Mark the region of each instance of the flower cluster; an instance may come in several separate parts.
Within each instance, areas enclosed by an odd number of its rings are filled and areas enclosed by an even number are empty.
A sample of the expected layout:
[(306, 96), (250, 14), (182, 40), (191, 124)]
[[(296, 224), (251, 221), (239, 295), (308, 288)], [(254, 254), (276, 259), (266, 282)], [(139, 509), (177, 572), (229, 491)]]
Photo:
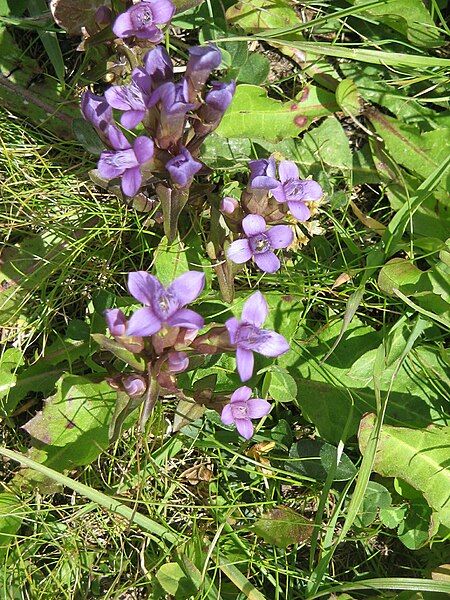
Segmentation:
[[(106, 309), (105, 316), (109, 331), (119, 345), (144, 360), (146, 374), (123, 374), (112, 379), (113, 385), (131, 397), (142, 396), (152, 388), (152, 407), (162, 389), (177, 392), (176, 374), (183, 372), (189, 367), (190, 358), (197, 355), (236, 351), (236, 364), (241, 381), (245, 382), (252, 377), (254, 366), (253, 352), (269, 357), (277, 357), (289, 350), (289, 345), (283, 336), (262, 326), (268, 315), (268, 305), (261, 292), (256, 292), (244, 303), (240, 321), (234, 317), (227, 320), (224, 327), (216, 326), (199, 337), (198, 332), (204, 325), (204, 320), (199, 314), (186, 306), (197, 299), (203, 290), (206, 277), (201, 272), (189, 271), (175, 279), (168, 287), (164, 287), (156, 277), (144, 271), (131, 272), (128, 277), (128, 291), (143, 307), (136, 310), (128, 319), (120, 309)], [(234, 392), (222, 412), (222, 419), (225, 424), (235, 423), (241, 435), (249, 439), (254, 431), (250, 420), (269, 414), (270, 406), (267, 401), (260, 399), (250, 400), (251, 389), (244, 385)]]
[(230, 197), (223, 198), (221, 205), (222, 212), (231, 229), (241, 234), (241, 237), (230, 244), (226, 252), (227, 258), (237, 264), (242, 264), (252, 259), (261, 270), (268, 273), (275, 273), (280, 267), (280, 262), (273, 250), (290, 247), (294, 240), (294, 234), (290, 225), (278, 224), (267, 227), (267, 223), (279, 223), (287, 219), (294, 219), (302, 223), (307, 221), (311, 215), (310, 204), (319, 201), (323, 195), (322, 187), (312, 179), (300, 180), (297, 166), (292, 161), (282, 160), (278, 167), (278, 179), (275, 158), (271, 158), (249, 161), (250, 175), (248, 184), (241, 196), (240, 202)]

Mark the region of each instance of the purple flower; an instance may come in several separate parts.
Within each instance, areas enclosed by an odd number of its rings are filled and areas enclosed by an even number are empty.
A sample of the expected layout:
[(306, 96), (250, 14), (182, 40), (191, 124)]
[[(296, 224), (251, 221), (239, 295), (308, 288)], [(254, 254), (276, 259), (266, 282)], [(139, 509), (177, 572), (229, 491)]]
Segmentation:
[(279, 165), (279, 175), (281, 181), (276, 188), (272, 189), (271, 192), (275, 199), (280, 203), (287, 203), (291, 214), (300, 221), (305, 221), (309, 219), (310, 215), (310, 210), (304, 202), (318, 200), (323, 196), (323, 191), (320, 185), (316, 182), (312, 180), (300, 180), (297, 166), (291, 161), (281, 161)]
[(88, 90), (83, 93), (81, 100), (81, 111), (85, 119), (91, 123), (99, 132), (105, 133), (113, 121), (112, 109), (104, 97), (93, 94), (91, 91)]
[(285, 248), (291, 244), (293, 240), (293, 233), (290, 227), (283, 225), (276, 225), (266, 230), (266, 222), (262, 216), (258, 215), (248, 215), (242, 220), (242, 225), (246, 238), (234, 241), (229, 247), (227, 253), (227, 258), (238, 264), (244, 263), (252, 258), (261, 270), (270, 273), (277, 271), (280, 267), (280, 262), (277, 256), (274, 254), (273, 249)]
[(212, 82), (212, 89), (206, 94), (205, 103), (202, 107), (202, 114), (201, 116), (205, 122), (212, 123), (220, 120), (231, 103), (236, 89), (236, 83), (232, 81), (228, 83), (222, 82)]
[(177, 144), (183, 134), (186, 120), (186, 113), (195, 106), (188, 101), (188, 88), (186, 79), (176, 84), (172, 82), (167, 82), (158, 87), (152, 96), (152, 103), (160, 102), (160, 116), (157, 134), (157, 140), (160, 147), (166, 149), (173, 145)]
[(147, 386), (146, 382), (142, 376), (135, 375), (131, 375), (122, 380), (122, 382), (125, 392), (131, 397), (142, 396), (146, 390)]
[(131, 82), (129, 85), (121, 86), (112, 86), (106, 90), (105, 95), (106, 100), (111, 107), (124, 111), (124, 113), (121, 117), (121, 124), (126, 128), (131, 129), (135, 127), (144, 119), (146, 112), (150, 105), (151, 84), (151, 80), (148, 74), (141, 68), (135, 68), (132, 73)]
[(169, 55), (163, 46), (159, 45), (154, 48), (147, 53), (144, 58), (144, 64), (146, 73), (150, 76), (151, 79), (152, 89), (156, 89), (160, 85), (165, 82), (172, 81), (173, 77), (173, 65)]
[(126, 335), (126, 331), (127, 321), (125, 316), (120, 309), (106, 309), (104, 312), (105, 319), (109, 330), (112, 335), (117, 337)]
[(238, 431), (244, 438), (248, 440), (252, 437), (254, 429), (251, 419), (258, 419), (268, 414), (270, 411), (271, 406), (266, 400), (259, 398), (250, 399), (252, 391), (248, 386), (242, 386), (236, 390), (232, 395), (229, 403), (223, 409), (221, 415), (222, 422), (226, 425), (230, 425), (235, 424)]
[(260, 189), (271, 190), (277, 187), (279, 183), (276, 178), (276, 165), (274, 157), (270, 157), (269, 159), (261, 159), (249, 161), (250, 174), (249, 181), (249, 187), (253, 189)]
[(182, 147), (180, 154), (170, 159), (165, 166), (171, 177), (172, 181), (181, 187), (188, 187), (192, 182), (194, 175), (202, 168), (202, 164), (194, 159), (188, 150)]
[(176, 374), (184, 371), (188, 368), (189, 364), (189, 359), (186, 353), (182, 352), (175, 351), (169, 353), (167, 361), (168, 365), (169, 372)]
[(136, 195), (142, 183), (142, 176), (140, 167), (147, 162), (153, 157), (154, 149), (154, 145), (152, 140), (145, 136), (140, 136), (135, 139), (132, 147), (123, 134), (117, 129), (117, 134), (113, 139), (110, 135), (110, 142), (114, 149), (102, 152), (98, 165), (100, 176), (108, 180), (121, 176), (121, 186), (123, 193), (127, 196), (132, 197)]
[(189, 49), (189, 59), (187, 64), (185, 76), (189, 85), (189, 100), (194, 102), (197, 98), (197, 94), (201, 93), (208, 78), (213, 70), (220, 66), (221, 60), (221, 52), (216, 45), (209, 44), (205, 46), (197, 46)]
[(238, 200), (232, 197), (224, 197), (221, 202), (220, 207), (221, 212), (225, 214), (231, 215), (238, 208), (239, 204)]
[(273, 331), (260, 329), (268, 314), (268, 305), (262, 294), (258, 291), (251, 296), (245, 303), (243, 307), (241, 321), (234, 317), (227, 320), (225, 324), (229, 334), (231, 344), (236, 347), (236, 359), (238, 372), (242, 381), (250, 379), (253, 373), (254, 362), (253, 351), (268, 357), (276, 357), (285, 353), (289, 350), (289, 344), (283, 336)]
[(144, 0), (132, 6), (125, 12), (120, 14), (117, 18), (112, 28), (115, 35), (120, 38), (124, 38), (134, 36), (140, 39), (146, 39), (157, 44), (161, 41), (163, 36), (158, 26), (163, 26), (170, 21), (175, 11), (175, 7), (170, 0)]
[(205, 280), (204, 274), (196, 271), (189, 271), (175, 279), (169, 287), (165, 288), (155, 276), (143, 271), (129, 273), (128, 288), (133, 297), (146, 306), (134, 313), (128, 322), (127, 335), (132, 336), (150, 336), (158, 332), (163, 326), (180, 327), (188, 329), (199, 329), (203, 327), (204, 321), (202, 317), (192, 310), (183, 308), (189, 303), (196, 299), (203, 289)]

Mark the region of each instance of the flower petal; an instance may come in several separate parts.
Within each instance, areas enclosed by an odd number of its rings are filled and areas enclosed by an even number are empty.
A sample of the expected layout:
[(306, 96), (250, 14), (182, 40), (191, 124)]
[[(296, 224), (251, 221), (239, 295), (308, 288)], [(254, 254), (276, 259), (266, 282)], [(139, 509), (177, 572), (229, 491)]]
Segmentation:
[(221, 415), (221, 418), (222, 422), (226, 425), (231, 425), (234, 423), (234, 419), (231, 406), (232, 405), (228, 404), (223, 408)]
[(271, 190), (279, 186), (279, 182), (272, 177), (266, 176), (257, 176), (251, 181), (250, 188)]
[(323, 189), (316, 181), (308, 179), (309, 180), (302, 180), (303, 187), (302, 200), (305, 201), (312, 201), (319, 200), (323, 195)]
[(227, 329), (229, 335), (230, 341), (230, 342), (233, 346), (236, 342), (236, 335), (240, 324), (237, 318), (233, 317), (232, 317), (225, 322), (225, 326)]
[(250, 419), (236, 419), (235, 423), (237, 429), (241, 436), (248, 440), (252, 437), (254, 429), (253, 425)]
[(127, 196), (132, 197), (136, 195), (141, 185), (142, 181), (142, 175), (138, 166), (126, 170), (122, 175), (121, 186), (123, 193)]
[(154, 297), (163, 291), (163, 288), (157, 278), (150, 274), (144, 271), (138, 271), (136, 272), (130, 272), (128, 276), (128, 289), (131, 295), (142, 304), (150, 306)]
[(275, 188), (271, 190), (271, 195), (275, 198), (277, 202), (282, 203), (286, 202), (286, 195), (285, 190), (283, 184), (278, 184)]
[(116, 37), (123, 38), (128, 36), (132, 34), (133, 29), (133, 25), (131, 19), (129, 11), (119, 14), (113, 25), (112, 29)]
[(281, 248), (285, 248), (291, 244), (293, 240), (294, 235), (292, 230), (289, 226), (285, 225), (275, 225), (266, 231), (266, 234), (271, 244), (272, 248), (277, 249)]
[(252, 391), (250, 387), (246, 386), (241, 386), (235, 390), (231, 396), (230, 403), (237, 402), (242, 402), (242, 401), (246, 402), (250, 397), (252, 393)]
[(122, 114), (120, 121), (122, 126), (128, 129), (133, 129), (144, 119), (145, 115), (145, 111), (137, 110), (128, 110)]
[(266, 251), (266, 252), (254, 255), (253, 259), (257, 266), (263, 271), (267, 273), (273, 273), (277, 271), (280, 267), (280, 261), (274, 253), (270, 251)]
[(252, 399), (248, 400), (247, 405), (248, 415), (250, 419), (257, 419), (261, 418), (266, 415), (270, 412), (271, 407), (270, 403), (263, 399), (257, 398)]
[(298, 169), (296, 165), (293, 161), (281, 161), (278, 168), (280, 178), (283, 183), (289, 180), (298, 179), (299, 175)]
[(264, 322), (268, 315), (268, 305), (264, 297), (261, 292), (257, 291), (248, 298), (248, 299), (244, 304), (242, 312), (242, 320), (247, 323), (260, 327)]
[(161, 322), (149, 307), (145, 307), (140, 309), (139, 309), (130, 317), (127, 328), (126, 334), (129, 336), (150, 336), (157, 332), (161, 329)]
[(157, 24), (164, 24), (168, 22), (172, 17), (175, 11), (175, 7), (173, 3), (169, 0), (144, 0), (151, 6), (151, 10), (153, 17), (153, 22)]
[(171, 316), (167, 320), (167, 324), (174, 327), (183, 327), (189, 329), (201, 329), (204, 325), (204, 320), (199, 314), (194, 311), (189, 309), (185, 308), (178, 310)]
[(141, 165), (147, 162), (152, 159), (154, 152), (154, 145), (153, 140), (148, 137), (144, 136), (138, 136), (135, 140), (133, 145), (133, 149), (135, 153), (136, 157), (138, 161)]
[(241, 381), (246, 381), (252, 377), (253, 373), (254, 364), (254, 360), (253, 351), (249, 350), (238, 347), (236, 351), (236, 358), (237, 368)]
[(188, 304), (195, 300), (201, 293), (205, 284), (205, 273), (198, 271), (189, 271), (184, 273), (175, 279), (169, 287), (168, 292), (174, 294), (179, 301), (180, 307)]
[(290, 347), (287, 341), (282, 335), (273, 331), (265, 330), (261, 330), (261, 338), (251, 345), (253, 350), (267, 357), (277, 357), (287, 352), (290, 348)]
[(310, 211), (308, 207), (303, 202), (299, 201), (291, 201), (287, 203), (291, 213), (295, 218), (301, 222), (307, 221), (310, 217)]
[(114, 125), (110, 125), (106, 131), (110, 145), (116, 150), (121, 150), (130, 149), (131, 146), (124, 134)]
[(105, 92), (105, 98), (110, 106), (117, 109), (126, 111), (130, 109), (130, 102), (128, 94), (128, 86), (110, 86)]
[(262, 216), (254, 214), (248, 214), (242, 221), (242, 226), (246, 236), (249, 237), (262, 233), (266, 230), (266, 221)]
[(241, 264), (247, 262), (252, 256), (252, 254), (249, 243), (247, 239), (241, 239), (235, 241), (231, 243), (226, 252), (226, 255), (228, 259), (237, 264)]
[(113, 336), (121, 336), (125, 335), (126, 327), (127, 322), (124, 313), (119, 309), (105, 309), (104, 314), (108, 329)]

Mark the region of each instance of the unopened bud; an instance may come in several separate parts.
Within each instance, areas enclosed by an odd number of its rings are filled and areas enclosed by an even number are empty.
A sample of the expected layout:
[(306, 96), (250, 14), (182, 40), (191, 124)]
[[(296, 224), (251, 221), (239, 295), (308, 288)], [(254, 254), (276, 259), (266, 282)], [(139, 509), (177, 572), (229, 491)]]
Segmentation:
[(143, 377), (136, 375), (131, 375), (122, 380), (123, 387), (128, 395), (132, 397), (140, 396), (144, 394), (147, 388), (147, 385)]

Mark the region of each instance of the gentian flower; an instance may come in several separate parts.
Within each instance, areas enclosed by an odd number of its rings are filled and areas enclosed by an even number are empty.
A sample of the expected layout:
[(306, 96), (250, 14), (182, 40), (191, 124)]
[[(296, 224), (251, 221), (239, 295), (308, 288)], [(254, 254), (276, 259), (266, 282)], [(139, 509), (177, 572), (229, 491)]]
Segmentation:
[(269, 159), (261, 159), (249, 161), (250, 174), (249, 181), (249, 187), (252, 189), (258, 189), (271, 190), (277, 187), (279, 183), (276, 178), (276, 165), (274, 157), (270, 157)]
[(140, 39), (145, 39), (158, 44), (162, 39), (163, 35), (158, 26), (163, 26), (170, 21), (175, 11), (175, 5), (169, 0), (143, 0), (132, 6), (125, 12), (120, 14), (117, 18), (112, 28), (115, 35), (120, 38), (124, 38), (134, 36)]
[(221, 202), (220, 207), (221, 212), (225, 214), (230, 215), (239, 207), (239, 203), (238, 200), (232, 197), (224, 197)]
[(135, 397), (143, 395), (147, 388), (147, 384), (142, 376), (135, 375), (131, 375), (122, 380), (122, 384), (125, 391), (130, 397)]
[(125, 316), (120, 309), (106, 309), (104, 312), (105, 319), (109, 330), (111, 334), (116, 337), (122, 336), (126, 335), (126, 331), (127, 321)]
[(172, 81), (173, 77), (173, 64), (171, 59), (165, 48), (163, 46), (159, 45), (148, 52), (144, 57), (144, 64), (146, 73), (150, 76), (152, 88), (153, 90), (163, 83)]
[(159, 146), (164, 149), (166, 149), (173, 145), (177, 144), (183, 134), (186, 120), (186, 113), (195, 106), (188, 101), (188, 88), (186, 79), (178, 83), (168, 82), (163, 84), (153, 93), (151, 103), (159, 102), (160, 110), (160, 116), (156, 138)]
[(143, 68), (135, 68), (132, 73), (131, 81), (129, 85), (121, 86), (112, 86), (105, 91), (105, 96), (106, 100), (111, 107), (124, 111), (121, 117), (121, 124), (128, 129), (132, 129), (138, 125), (144, 118), (147, 110), (151, 104), (151, 92), (152, 90), (150, 77)]
[(230, 342), (236, 349), (236, 360), (238, 372), (242, 382), (250, 379), (253, 373), (254, 361), (253, 351), (268, 357), (277, 357), (289, 351), (289, 344), (283, 336), (273, 331), (260, 328), (268, 316), (268, 305), (262, 294), (258, 290), (244, 303), (241, 321), (234, 317), (227, 320), (225, 324), (229, 334)]
[(111, 107), (103, 96), (98, 96), (87, 90), (82, 95), (80, 108), (85, 119), (90, 122), (99, 133), (105, 135), (108, 129), (113, 124), (113, 116)]
[(281, 161), (278, 169), (281, 182), (271, 192), (275, 199), (280, 203), (287, 203), (291, 214), (300, 221), (307, 221), (310, 217), (310, 211), (305, 202), (318, 200), (323, 196), (323, 191), (320, 185), (316, 182), (312, 180), (300, 180), (298, 169), (294, 162), (290, 161)]
[(227, 253), (227, 258), (238, 264), (244, 263), (252, 258), (259, 268), (263, 271), (270, 273), (277, 271), (280, 267), (280, 262), (277, 256), (274, 254), (273, 249), (285, 248), (291, 244), (293, 240), (293, 233), (290, 227), (286, 225), (276, 225), (266, 230), (266, 222), (262, 216), (258, 215), (248, 215), (242, 220), (242, 225), (246, 238), (234, 241), (229, 247)]
[(182, 148), (180, 154), (170, 159), (165, 166), (173, 182), (182, 188), (189, 187), (192, 182), (194, 175), (202, 168), (202, 164), (194, 159), (190, 153), (186, 148)]
[(136, 195), (142, 183), (142, 176), (140, 167), (153, 158), (154, 148), (153, 140), (145, 136), (140, 136), (135, 139), (132, 146), (120, 131), (116, 129), (116, 134), (113, 138), (110, 134), (110, 141), (114, 150), (105, 151), (101, 153), (98, 165), (100, 176), (108, 180), (121, 176), (121, 186), (123, 193), (127, 196), (132, 197)]
[(149, 336), (158, 332), (164, 327), (182, 327), (188, 329), (199, 329), (203, 327), (204, 321), (202, 317), (195, 312), (184, 307), (198, 297), (204, 287), (205, 277), (203, 273), (195, 271), (189, 271), (176, 278), (169, 287), (165, 288), (155, 276), (143, 271), (129, 273), (128, 288), (133, 297), (145, 306), (134, 313), (128, 322), (127, 331), (127, 336)]
[(229, 403), (223, 409), (221, 415), (222, 422), (226, 425), (230, 425), (235, 424), (238, 431), (244, 438), (248, 440), (252, 437), (254, 429), (251, 419), (258, 419), (268, 414), (271, 408), (270, 404), (266, 400), (259, 398), (250, 399), (252, 391), (248, 386), (242, 386), (236, 390), (232, 395)]
[(173, 351), (175, 352), (169, 352), (167, 360), (168, 368), (170, 372), (176, 374), (184, 371), (188, 368), (189, 364), (189, 358), (185, 352)]
[(211, 90), (206, 94), (204, 103), (200, 107), (197, 114), (199, 118), (194, 121), (194, 129), (197, 135), (203, 136), (207, 135), (217, 128), (233, 98), (236, 87), (235, 81), (228, 82), (230, 83), (218, 82), (213, 82)]
[(221, 52), (217, 46), (210, 44), (205, 46), (197, 46), (189, 49), (189, 59), (187, 64), (185, 76), (189, 87), (189, 100), (192, 102), (197, 100), (197, 96), (202, 92), (205, 84), (212, 71), (221, 65)]

